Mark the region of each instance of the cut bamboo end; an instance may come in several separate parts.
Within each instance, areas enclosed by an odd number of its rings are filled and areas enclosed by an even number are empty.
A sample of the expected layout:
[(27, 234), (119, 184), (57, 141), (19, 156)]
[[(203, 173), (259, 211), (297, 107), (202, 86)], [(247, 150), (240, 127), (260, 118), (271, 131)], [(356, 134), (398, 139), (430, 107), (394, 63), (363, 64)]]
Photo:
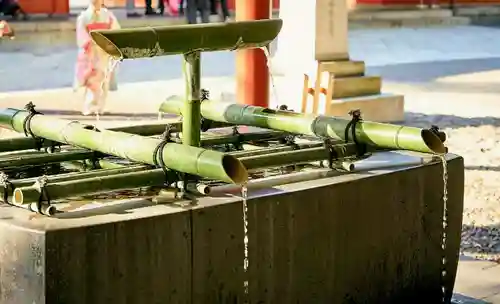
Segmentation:
[(90, 34), (93, 41), (106, 53), (114, 59), (119, 60), (123, 59), (123, 54), (119, 48), (110, 40), (101, 33), (92, 31)]
[(432, 131), (428, 130), (423, 130), (422, 129), (421, 134), (422, 139), (429, 149), (433, 152), (437, 154), (442, 154), (447, 153), (447, 150), (442, 141), (441, 138)]
[(15, 189), (13, 193), (13, 203), (18, 205), (22, 205), (24, 200), (24, 196), (21, 190), (19, 189)]
[(230, 155), (224, 155), (222, 161), (222, 165), (227, 175), (232, 181), (233, 183), (238, 184), (245, 184), (248, 180), (248, 172), (246, 168), (242, 163), (242, 162), (235, 157)]
[(51, 216), (55, 215), (57, 211), (56, 207), (52, 205), (42, 205), (40, 210), (38, 207), (36, 203), (33, 203), (29, 205), (29, 209), (34, 212), (36, 212), (44, 215)]

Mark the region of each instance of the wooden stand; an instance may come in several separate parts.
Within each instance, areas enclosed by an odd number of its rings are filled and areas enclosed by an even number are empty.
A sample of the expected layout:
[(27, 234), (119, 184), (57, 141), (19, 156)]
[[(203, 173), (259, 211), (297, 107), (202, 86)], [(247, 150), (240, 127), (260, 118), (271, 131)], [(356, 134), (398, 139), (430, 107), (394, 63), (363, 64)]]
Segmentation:
[[(310, 112), (316, 114), (323, 113), (321, 114), (336, 116), (348, 116), (349, 111), (356, 109), (361, 109), (364, 119), (375, 121), (400, 121), (404, 119), (404, 100), (402, 95), (381, 94), (381, 90), (382, 82), (380, 77), (376, 76), (365, 76), (365, 64), (361, 61), (356, 61), (345, 60), (341, 61), (318, 61), (315, 79), (304, 73), (304, 84), (302, 96), (302, 105), (301, 109), (303, 113)], [(320, 103), (323, 103), (323, 109), (320, 109)]]
[[(302, 104), (302, 112), (322, 113), (337, 116), (347, 116), (350, 110), (360, 109), (364, 119), (389, 122), (400, 121), (404, 119), (404, 98), (399, 95), (381, 94), (381, 78), (377, 76), (366, 76), (364, 61), (350, 61), (348, 49), (348, 8), (345, 0), (316, 0), (310, 5), (297, 5), (290, 1), (281, 3), (280, 16), (284, 21), (284, 25), (279, 37), (276, 61), (286, 69), (285, 76), (300, 82), (300, 77), (303, 77)], [(302, 22), (295, 22), (299, 17)], [(299, 89), (293, 94), (300, 94)]]

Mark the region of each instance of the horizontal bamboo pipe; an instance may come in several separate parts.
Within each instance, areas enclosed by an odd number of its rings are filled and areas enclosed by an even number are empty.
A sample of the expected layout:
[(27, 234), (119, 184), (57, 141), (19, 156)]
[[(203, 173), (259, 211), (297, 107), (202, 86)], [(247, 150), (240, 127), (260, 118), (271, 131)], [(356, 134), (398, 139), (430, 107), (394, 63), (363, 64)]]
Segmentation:
[[(293, 164), (313, 162), (328, 159), (330, 156), (329, 151), (323, 147), (318, 147), (314, 148), (309, 148), (290, 151), (280, 152), (262, 155), (257, 155), (240, 157), (239, 159), (245, 166), (248, 170), (259, 168), (274, 167)], [(335, 157), (343, 158), (356, 155), (358, 150), (355, 144), (351, 143), (346, 144), (341, 144), (332, 146)]]
[(43, 153), (39, 154), (25, 155), (0, 159), (0, 170), (30, 166), (37, 166), (41, 165), (57, 163), (61, 162), (68, 161), (80, 160), (92, 157), (94, 152), (86, 150), (80, 150), (76, 151), (68, 151), (52, 153)]
[[(100, 176), (82, 179), (56, 182), (47, 183), (45, 187), (52, 202), (74, 196), (102, 193), (119, 190), (140, 188), (154, 186), (160, 186), (164, 184), (166, 179), (163, 170), (159, 169), (150, 170), (124, 173), (122, 173), (104, 176)], [(19, 187), (15, 189), (13, 193), (12, 202), (17, 205), (22, 205), (37, 202), (40, 196), (40, 188), (36, 185)]]
[(282, 27), (282, 20), (278, 19), (235, 22), (167, 26), (145, 27), (114, 30), (99, 30), (90, 32), (92, 40), (106, 53), (116, 59), (129, 59), (184, 54), (197, 51), (201, 52), (231, 50), (246, 48), (258, 48), (266, 46), (276, 38)]
[[(30, 121), (30, 128), (34, 135), (58, 142), (76, 146), (142, 163), (154, 165), (155, 161), (154, 153), (161, 140), (126, 133), (103, 130), (99, 131), (86, 129), (84, 125), (79, 123), (35, 114)], [(172, 143), (167, 143), (164, 148), (162, 154), (165, 166), (177, 171), (231, 183), (243, 184), (248, 180), (248, 172), (237, 158), (220, 152), (194, 147)], [(23, 132), (23, 123), (30, 113), (26, 111), (14, 109), (2, 109), (0, 113), (0, 127), (12, 129), (19, 132)]]
[[(287, 134), (281, 131), (274, 131), (270, 130), (266, 132), (246, 133), (235, 135), (224, 135), (216, 136), (218, 135), (208, 136), (202, 135), (200, 144), (203, 146), (211, 146), (225, 144), (253, 141), (262, 141), (282, 138)], [(174, 141), (178, 142), (182, 142), (182, 133), (173, 133), (172, 136)]]
[[(312, 135), (322, 138), (329, 138), (345, 140), (345, 132), (350, 120), (341, 118), (319, 115), (314, 115), (285, 111), (276, 110), (260, 107), (207, 100), (201, 104), (201, 113), (203, 117), (212, 120), (284, 131), (296, 134)], [(440, 138), (433, 131), (424, 129), (365, 121), (356, 122), (355, 132), (357, 140), (361, 143), (371, 145), (377, 148), (398, 149), (429, 153), (444, 154), (446, 150)], [(160, 105), (159, 111), (174, 114), (182, 114), (183, 99), (173, 97), (168, 99)], [(349, 129), (348, 135), (350, 140), (352, 135)]]
[[(177, 132), (181, 130), (181, 122), (173, 122), (171, 123), (164, 123), (150, 124), (138, 125), (115, 127), (109, 128), (106, 130), (128, 133), (137, 135), (148, 136), (162, 134), (165, 130), (167, 125), (170, 125), (172, 127), (172, 131)], [(37, 147), (37, 143), (35, 139), (31, 137), (15, 137), (17, 138), (0, 139), (0, 152), (6, 152), (18, 150), (26, 150), (33, 149)], [(51, 146), (54, 142), (46, 141), (42, 143), (42, 148), (46, 148)]]

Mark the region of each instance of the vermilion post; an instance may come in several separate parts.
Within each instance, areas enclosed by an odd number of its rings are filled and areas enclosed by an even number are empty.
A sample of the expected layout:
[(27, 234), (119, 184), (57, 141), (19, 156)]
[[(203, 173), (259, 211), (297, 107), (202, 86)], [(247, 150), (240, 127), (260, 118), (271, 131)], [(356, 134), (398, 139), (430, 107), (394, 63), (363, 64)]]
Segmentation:
[[(237, 83), (237, 99), (239, 103), (250, 105), (265, 107), (269, 107), (269, 73), (267, 65), (267, 59), (264, 53), (261, 49), (246, 49), (237, 51), (236, 65)], [(236, 14), (236, 21), (242, 21), (268, 19), (270, 18), (270, 0), (236, 0), (235, 6)]]

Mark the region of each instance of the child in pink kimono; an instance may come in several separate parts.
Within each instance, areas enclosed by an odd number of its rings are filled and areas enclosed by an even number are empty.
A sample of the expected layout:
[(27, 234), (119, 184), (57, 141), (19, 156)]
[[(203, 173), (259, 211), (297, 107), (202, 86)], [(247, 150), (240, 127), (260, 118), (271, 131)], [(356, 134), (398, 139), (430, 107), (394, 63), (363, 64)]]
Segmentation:
[(14, 36), (14, 32), (6, 21), (0, 20), (0, 38), (4, 37), (5, 39), (6, 37), (13, 38)]
[(103, 114), (107, 94), (109, 89), (116, 90), (116, 84), (114, 75), (115, 71), (115, 66), (111, 66), (111, 59), (97, 46), (92, 41), (89, 33), (93, 30), (110, 29), (118, 29), (120, 26), (114, 14), (103, 5), (103, 0), (91, 0), (89, 7), (78, 16), (76, 25), (77, 43), (79, 49), (76, 67), (75, 88), (85, 87), (85, 97), (84, 106), (82, 112), (83, 115), (96, 114)]

